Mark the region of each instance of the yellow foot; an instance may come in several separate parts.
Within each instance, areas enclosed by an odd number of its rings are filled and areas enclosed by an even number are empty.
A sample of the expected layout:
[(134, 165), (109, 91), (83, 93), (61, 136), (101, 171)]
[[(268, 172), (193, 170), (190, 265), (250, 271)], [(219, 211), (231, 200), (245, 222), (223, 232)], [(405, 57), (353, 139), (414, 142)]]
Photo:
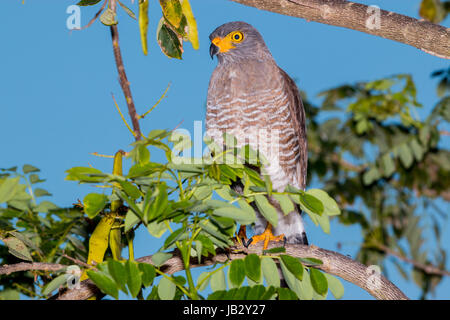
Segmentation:
[(272, 226), (268, 223), (266, 228), (262, 234), (253, 236), (247, 243), (246, 247), (248, 247), (251, 243), (255, 244), (259, 242), (264, 241), (263, 250), (267, 250), (270, 241), (285, 241), (285, 237), (284, 234), (279, 235), (277, 236), (273, 235), (272, 230)]

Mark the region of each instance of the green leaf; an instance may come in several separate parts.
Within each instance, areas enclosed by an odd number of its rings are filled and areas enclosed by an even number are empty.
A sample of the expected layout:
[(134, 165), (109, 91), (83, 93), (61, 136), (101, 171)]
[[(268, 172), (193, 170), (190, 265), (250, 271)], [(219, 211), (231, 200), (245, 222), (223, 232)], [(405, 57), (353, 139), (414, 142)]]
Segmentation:
[(160, 222), (156, 221), (153, 221), (147, 225), (147, 229), (149, 233), (153, 236), (157, 238), (159, 238), (169, 229), (164, 221)]
[(327, 279), (322, 272), (314, 268), (310, 268), (310, 278), (312, 286), (316, 292), (320, 295), (324, 295), (327, 293), (328, 289), (328, 284)]
[(339, 207), (334, 199), (329, 196), (325, 191), (318, 189), (311, 189), (306, 192), (306, 193), (313, 196), (314, 197), (319, 200), (320, 200), (323, 206), (323, 211), (326, 215), (331, 216), (338, 215), (341, 213)]
[(363, 177), (363, 181), (364, 185), (369, 185), (373, 183), (374, 181), (378, 180), (381, 176), (380, 172), (379, 171), (376, 167), (371, 167), (370, 169), (364, 172)]
[(109, 7), (104, 10), (99, 19), (103, 24), (107, 26), (111, 26), (117, 24), (118, 22), (116, 19), (116, 13)]
[[(9, 234), (17, 238), (23, 242), (27, 247), (29, 247), (43, 255), (43, 253), (41, 249), (24, 233), (20, 233), (15, 231), (10, 231)], [(38, 235), (37, 239), (40, 239)]]
[(27, 164), (26, 164), (24, 165), (23, 165), (22, 169), (24, 174), (27, 174), (31, 172), (38, 172), (41, 170), (31, 165)]
[(231, 283), (236, 287), (240, 287), (242, 284), (245, 278), (245, 267), (244, 260), (240, 259), (236, 259), (238, 260), (233, 260), (231, 263), (229, 276), (230, 278)]
[(283, 262), (282, 259), (280, 264), (283, 276), (289, 288), (296, 294), (299, 299), (301, 295), (300, 288), (300, 282), (287, 268)]
[(53, 292), (55, 290), (67, 283), (68, 274), (62, 274), (55, 278), (46, 285), (45, 286), (42, 291), (42, 295), (46, 296)]
[[(209, 284), (210, 278), (208, 277), (210, 272), (203, 272), (198, 276), (197, 281), (197, 287), (201, 282), (201, 284), (198, 288), (199, 291), (201, 291), (205, 290), (208, 284)], [(204, 280), (205, 279), (207, 280)]]
[(287, 255), (280, 255), (281, 260), (282, 262), (286, 267), (297, 279), (302, 280), (303, 276), (303, 272), (304, 270), (303, 266), (298, 259)]
[(146, 287), (150, 286), (153, 282), (154, 278), (156, 277), (156, 273), (155, 269), (152, 265), (145, 263), (139, 263), (138, 266), (142, 274), (142, 284), (145, 288)]
[(180, 239), (183, 234), (185, 234), (186, 230), (186, 227), (181, 227), (181, 228), (175, 231), (168, 236), (164, 243), (164, 248), (166, 249), (170, 247), (172, 245), (178, 240)]
[(195, 240), (195, 248), (197, 255), (198, 262), (199, 264), (201, 263), (201, 259), (203, 250), (203, 245), (202, 241), (197, 240), (196, 242)]
[(128, 204), (130, 208), (136, 216), (141, 218), (142, 219), (144, 214), (143, 214), (141, 209), (143, 205), (139, 206), (137, 205), (134, 200), (133, 200), (127, 196), (124, 192), (120, 191), (119, 191), (116, 193), (118, 197), (119, 196), (120, 199)]
[(33, 184), (34, 184), (46, 181), (45, 179), (40, 179), (38, 175), (36, 174), (30, 174), (29, 177), (30, 183)]
[(266, 197), (262, 195), (255, 195), (254, 198), (259, 211), (273, 227), (277, 227), (278, 221), (278, 214), (275, 208), (271, 205)]
[(163, 276), (158, 285), (158, 294), (161, 300), (172, 300), (175, 296), (176, 290), (176, 286), (172, 281), (165, 277), (164, 278)]
[(325, 277), (327, 278), (328, 286), (331, 292), (336, 299), (341, 299), (343, 296), (344, 292), (344, 288), (340, 280), (333, 276), (326, 273), (324, 273)]
[(56, 210), (60, 208), (51, 202), (49, 201), (41, 201), (36, 208), (36, 211), (39, 212), (43, 213), (47, 213), (52, 210)]
[(263, 253), (265, 254), (282, 253), (286, 252), (286, 248), (284, 247), (273, 247), (275, 248), (271, 248), (266, 250), (265, 249)]
[(20, 293), (18, 290), (8, 289), (3, 289), (0, 293), (0, 301), (3, 300), (20, 300)]
[(74, 167), (66, 171), (67, 175), (65, 179), (66, 180), (74, 181), (87, 182), (102, 182), (108, 176), (101, 171), (97, 169), (89, 167)]
[(285, 194), (272, 194), (273, 198), (278, 201), (284, 214), (285, 215), (286, 215), (296, 210), (293, 203), (289, 196)]
[(277, 289), (279, 300), (297, 300), (298, 298), (295, 292), (294, 292), (288, 288), (279, 288)]
[(141, 221), (139, 217), (131, 210), (129, 210), (126, 215), (124, 225), (125, 223), (125, 230), (123, 231), (127, 232), (139, 222)]
[(0, 238), (5, 244), (8, 248), (9, 253), (10, 253), (20, 259), (29, 261), (33, 261), (28, 249), (24, 243), (20, 240), (14, 237), (9, 237), (7, 238)]
[(225, 217), (230, 218), (235, 220), (239, 223), (243, 225), (247, 225), (252, 223), (255, 221), (256, 217), (255, 213), (245, 210), (243, 210), (234, 206), (230, 205), (231, 206), (225, 206), (221, 208), (215, 209), (213, 212), (213, 214), (223, 217)]
[(329, 216), (325, 214), (324, 215), (318, 216), (316, 218), (317, 221), (324, 232), (328, 234), (330, 233), (330, 225)]
[(52, 196), (52, 194), (45, 190), (41, 188), (36, 188), (34, 191), (34, 193), (35, 197), (50, 196)]
[(268, 286), (280, 287), (280, 279), (278, 271), (276, 264), (273, 260), (272, 258), (267, 257), (263, 257), (261, 260), (261, 269)]
[(314, 266), (323, 265), (323, 262), (320, 260), (315, 258), (309, 257), (305, 258), (298, 258), (302, 263), (308, 266)]
[(129, 290), (132, 297), (136, 297), (138, 294), (141, 288), (142, 283), (140, 271), (137, 263), (133, 261), (129, 260), (127, 260), (125, 264), (125, 265), (127, 272), (127, 286)]
[(96, 285), (100, 290), (106, 294), (118, 299), (118, 289), (113, 279), (101, 272), (91, 271), (93, 270), (87, 270), (87, 273), (89, 277)]
[(179, 0), (160, 0), (160, 3), (162, 10), (164, 16), (170, 24), (172, 24), (175, 28), (179, 27), (183, 16), (182, 13), (182, 8)]
[(149, 207), (148, 206), (144, 212), (145, 217), (147, 221), (151, 221), (157, 218), (163, 214), (168, 205), (168, 198), (167, 187), (165, 183), (161, 183), (157, 185), (157, 186), (154, 193), (152, 195), (154, 198)]
[(314, 289), (313, 289), (309, 273), (305, 272), (302, 279), (303, 280), (298, 282), (299, 292), (300, 293), (299, 298), (303, 300), (309, 300), (313, 299), (314, 293)]
[(125, 193), (129, 195), (133, 200), (140, 198), (142, 195), (138, 188), (130, 182), (125, 180), (123, 180), (118, 182)]
[(82, 0), (76, 4), (79, 6), (91, 6), (96, 4), (100, 2), (102, 0)]
[(314, 213), (319, 215), (323, 215), (322, 214), (324, 210), (324, 206), (321, 201), (311, 194), (306, 193), (304, 194), (300, 194), (300, 200), (301, 206)]
[(410, 149), (406, 143), (399, 145), (398, 150), (400, 159), (405, 168), (407, 169), (412, 165), (413, 161), (413, 157), (412, 153)]
[(7, 202), (12, 199), (13, 199), (16, 193), (19, 189), (19, 184), (20, 178), (18, 177), (14, 177), (16, 178), (12, 178), (0, 179), (0, 203)]
[(384, 177), (389, 177), (394, 173), (395, 169), (395, 164), (390, 154), (391, 153), (387, 153), (383, 155), (381, 159), (384, 175)]
[(132, 18), (136, 20), (136, 17), (133, 11), (123, 4), (122, 2), (118, 1), (120, 5), (128, 15)]
[(109, 259), (107, 263), (109, 273), (116, 283), (120, 288), (123, 292), (128, 293), (128, 291), (126, 287), (127, 279), (127, 270), (124, 264), (118, 261), (112, 260), (114, 259)]
[(160, 267), (162, 265), (173, 256), (171, 253), (159, 252), (158, 252), (153, 255), (152, 256), (152, 262), (156, 267)]
[(250, 254), (245, 257), (244, 261), (245, 265), (245, 272), (248, 278), (254, 281), (255, 282), (259, 282), (261, 278), (261, 261), (257, 254)]
[(153, 173), (158, 171), (161, 167), (159, 164), (153, 163), (144, 163), (146, 164), (139, 163), (135, 163), (130, 169), (128, 173), (127, 177), (132, 179), (134, 178), (147, 176)]
[(269, 175), (268, 174), (264, 174), (264, 180), (266, 189), (269, 197), (272, 196), (272, 190), (273, 188), (271, 180)]
[(84, 211), (88, 216), (88, 217), (92, 219), (98, 214), (102, 211), (108, 202), (108, 198), (105, 194), (90, 193), (84, 197), (83, 202), (84, 207)]
[(183, 50), (182, 48), (182, 44), (179, 39), (177, 34), (164, 23), (164, 19), (162, 18), (158, 26), (157, 31), (157, 40), (160, 47), (163, 53), (170, 58), (174, 58), (181, 59)]
[(213, 274), (210, 279), (210, 286), (213, 292), (214, 291), (226, 290), (225, 273), (224, 275), (223, 269), (221, 269)]
[(413, 139), (412, 139), (410, 143), (411, 149), (413, 153), (415, 158), (418, 162), (422, 161), (424, 153), (424, 149), (423, 148), (415, 138)]

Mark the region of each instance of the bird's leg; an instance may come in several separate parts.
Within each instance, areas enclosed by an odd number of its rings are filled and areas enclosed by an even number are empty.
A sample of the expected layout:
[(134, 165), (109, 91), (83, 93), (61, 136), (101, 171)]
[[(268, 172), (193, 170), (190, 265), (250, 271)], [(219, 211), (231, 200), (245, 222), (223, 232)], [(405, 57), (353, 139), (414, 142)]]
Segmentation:
[(267, 249), (270, 241), (285, 241), (285, 237), (284, 234), (279, 235), (277, 236), (273, 235), (272, 230), (272, 225), (268, 222), (266, 228), (262, 234), (253, 236), (249, 241), (247, 244), (247, 246), (251, 244), (251, 243), (255, 244), (259, 242), (264, 241), (263, 251)]
[(236, 242), (240, 245), (242, 245), (246, 247), (248, 246), (247, 241), (248, 243), (248, 240), (246, 232), (246, 227), (245, 225), (241, 225), (237, 234), (236, 233), (235, 242)]

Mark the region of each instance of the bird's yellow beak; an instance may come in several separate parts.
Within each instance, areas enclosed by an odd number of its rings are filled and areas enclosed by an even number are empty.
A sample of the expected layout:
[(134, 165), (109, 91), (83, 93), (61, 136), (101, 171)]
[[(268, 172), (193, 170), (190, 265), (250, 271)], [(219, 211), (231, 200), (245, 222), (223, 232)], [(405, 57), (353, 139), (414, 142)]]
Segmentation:
[(218, 53), (223, 53), (228, 51), (231, 49), (235, 48), (230, 38), (228, 37), (223, 38), (217, 37), (211, 41), (210, 52), (211, 58)]

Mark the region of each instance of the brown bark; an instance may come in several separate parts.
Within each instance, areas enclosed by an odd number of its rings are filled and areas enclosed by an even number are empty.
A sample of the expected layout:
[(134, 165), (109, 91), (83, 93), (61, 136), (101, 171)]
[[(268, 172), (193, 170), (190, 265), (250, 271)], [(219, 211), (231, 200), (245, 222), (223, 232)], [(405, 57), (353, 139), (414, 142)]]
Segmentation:
[[(139, 121), (139, 117), (136, 111), (131, 91), (130, 84), (127, 78), (123, 61), (121, 51), (119, 44), (119, 36), (118, 29), (117, 25), (111, 25), (110, 28), (114, 54), (116, 66), (118, 71), (119, 77), (119, 82), (123, 91), (127, 105), (133, 128), (134, 136), (136, 141), (141, 139), (141, 131)], [(115, 13), (116, 9), (116, 0), (111, 0), (110, 7)]]
[(366, 24), (370, 20), (374, 13), (370, 7), (365, 5), (344, 0), (230, 0), (238, 3), (264, 10), (300, 18), (321, 23), (342, 27), (359, 31), (381, 37), (389, 39), (415, 47), (427, 53), (441, 58), (450, 59), (450, 29), (445, 27), (392, 12), (381, 10), (380, 15), (380, 28), (368, 28)]

